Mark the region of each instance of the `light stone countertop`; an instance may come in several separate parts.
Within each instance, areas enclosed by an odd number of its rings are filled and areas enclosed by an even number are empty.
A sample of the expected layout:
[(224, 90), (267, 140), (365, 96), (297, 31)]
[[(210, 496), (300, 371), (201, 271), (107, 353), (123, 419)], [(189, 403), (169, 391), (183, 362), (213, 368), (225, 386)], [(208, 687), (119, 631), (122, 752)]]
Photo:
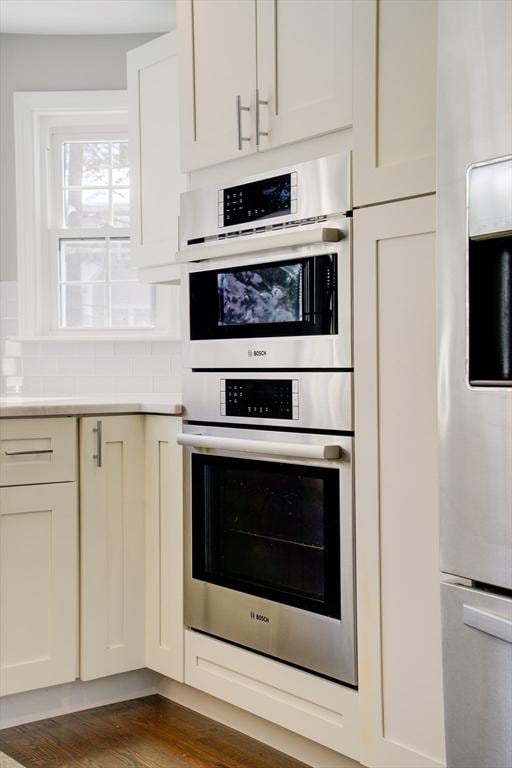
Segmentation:
[(95, 414), (103, 414), (140, 413), (162, 415), (179, 415), (183, 412), (181, 393), (171, 393), (173, 394), (109, 395), (55, 397), (34, 397), (12, 396), (0, 398), (0, 418), (20, 417), (77, 416)]

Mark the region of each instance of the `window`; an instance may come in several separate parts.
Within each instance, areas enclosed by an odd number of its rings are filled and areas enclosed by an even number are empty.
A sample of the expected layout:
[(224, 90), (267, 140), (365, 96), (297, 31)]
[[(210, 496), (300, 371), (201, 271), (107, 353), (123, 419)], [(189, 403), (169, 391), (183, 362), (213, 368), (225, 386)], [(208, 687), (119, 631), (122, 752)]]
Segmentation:
[(60, 330), (84, 329), (135, 330), (155, 327), (155, 287), (138, 282), (136, 269), (132, 263), (130, 251), (130, 202), (128, 148), (126, 131), (91, 128), (88, 132), (53, 129), (49, 150), (53, 156), (53, 175), (50, 181), (50, 198), (53, 204), (53, 219), (57, 226), (49, 229), (49, 245), (53, 294), (54, 325)]
[(20, 334), (24, 336), (93, 336), (97, 338), (166, 335), (175, 331), (178, 309), (176, 299), (170, 300), (170, 286), (156, 286), (139, 282), (130, 247), (130, 180), (126, 91), (106, 91), (102, 92), (47, 92), (15, 94), (15, 128), (19, 306)]

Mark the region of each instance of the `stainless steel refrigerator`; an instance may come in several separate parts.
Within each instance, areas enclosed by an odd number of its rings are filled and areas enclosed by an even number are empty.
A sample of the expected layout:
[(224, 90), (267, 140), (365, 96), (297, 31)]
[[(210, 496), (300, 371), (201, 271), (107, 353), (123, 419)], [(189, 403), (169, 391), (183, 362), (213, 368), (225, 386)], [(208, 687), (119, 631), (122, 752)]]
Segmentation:
[(511, 768), (512, 764), (512, 2), (508, 0), (440, 0), (438, 22), (438, 305), (441, 568), (446, 577), (441, 587), (447, 768)]

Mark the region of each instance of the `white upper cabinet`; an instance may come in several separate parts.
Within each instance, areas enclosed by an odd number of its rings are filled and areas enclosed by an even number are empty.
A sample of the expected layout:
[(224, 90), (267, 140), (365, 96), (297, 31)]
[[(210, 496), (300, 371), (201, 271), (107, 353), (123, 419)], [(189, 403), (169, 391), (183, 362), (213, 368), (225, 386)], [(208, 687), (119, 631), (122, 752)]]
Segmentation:
[(182, 171), (195, 169), (235, 158), (245, 153), (255, 151), (254, 108), (256, 61), (256, 3), (252, 0), (177, 0), (177, 11), (179, 84)]
[(352, 0), (214, 0), (177, 0), (179, 91), (182, 171), (192, 170), (350, 126), (352, 118)]
[(411, 3), (400, 0), (360, 0), (354, 3), (353, 45), (354, 49), (354, 100), (353, 139), (354, 143), (353, 166), (354, 202), (355, 207), (435, 192), (435, 133), (437, 0), (415, 0)]
[(178, 238), (179, 195), (185, 188), (185, 178), (179, 170), (179, 130), (176, 60), (176, 32), (171, 32), (129, 52), (127, 58), (129, 109), (129, 140), (131, 183), (131, 193), (132, 251), (135, 262), (139, 268), (153, 268), (172, 264), (175, 260)]
[(259, 97), (256, 141), (261, 149), (279, 146), (350, 126), (352, 122), (352, 0), (316, 0), (312, 3), (301, 0), (257, 0), (257, 81)]

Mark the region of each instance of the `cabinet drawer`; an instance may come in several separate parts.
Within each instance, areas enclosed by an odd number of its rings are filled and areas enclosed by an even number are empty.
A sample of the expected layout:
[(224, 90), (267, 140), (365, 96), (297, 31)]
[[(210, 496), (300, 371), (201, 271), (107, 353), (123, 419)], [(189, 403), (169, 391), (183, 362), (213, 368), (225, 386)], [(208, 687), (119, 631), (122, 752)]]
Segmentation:
[(67, 418), (54, 418), (50, 419), (8, 419), (0, 420), (0, 486), (23, 485), (69, 481), (74, 481), (76, 476), (76, 420)]

